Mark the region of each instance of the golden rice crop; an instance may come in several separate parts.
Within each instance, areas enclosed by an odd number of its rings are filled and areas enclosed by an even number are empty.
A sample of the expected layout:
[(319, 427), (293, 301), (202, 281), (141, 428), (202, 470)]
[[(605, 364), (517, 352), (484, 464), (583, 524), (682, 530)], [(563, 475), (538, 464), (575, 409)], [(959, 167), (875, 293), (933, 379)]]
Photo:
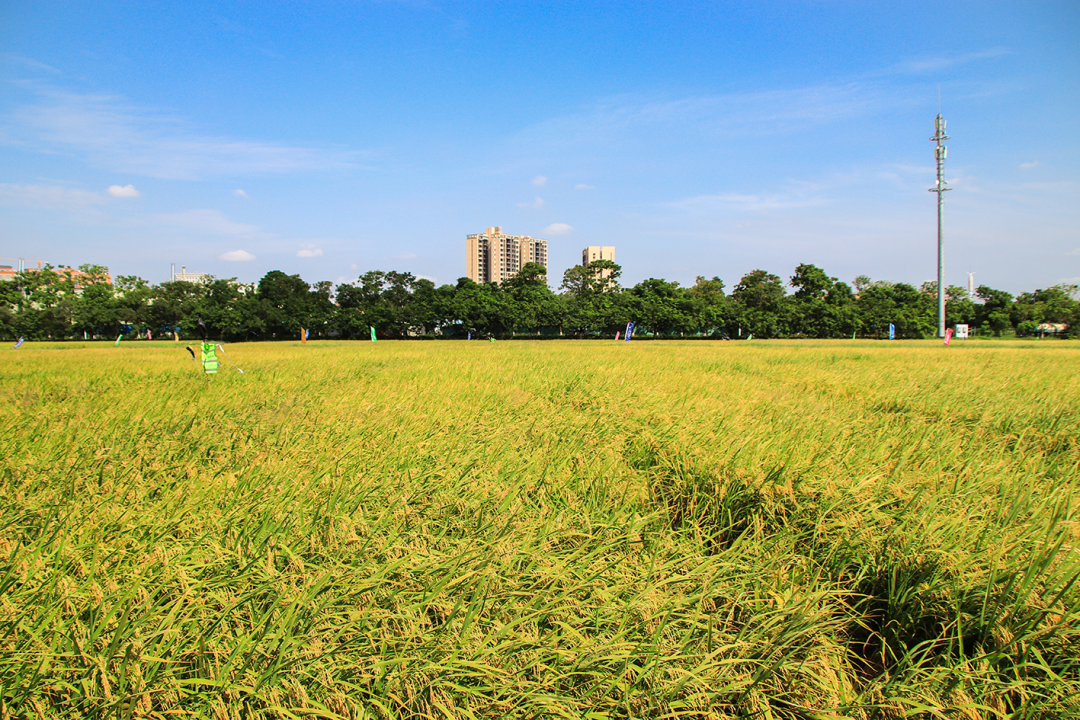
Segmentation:
[(3, 395), (0, 476), (0, 716), (43, 717), (639, 718), (1058, 717), (1080, 714), (1080, 606), (1077, 493), (1080, 482), (1080, 347), (1069, 343), (705, 342), (379, 342), (231, 345), (219, 375), (206, 377), (174, 343), (28, 344), (0, 356)]

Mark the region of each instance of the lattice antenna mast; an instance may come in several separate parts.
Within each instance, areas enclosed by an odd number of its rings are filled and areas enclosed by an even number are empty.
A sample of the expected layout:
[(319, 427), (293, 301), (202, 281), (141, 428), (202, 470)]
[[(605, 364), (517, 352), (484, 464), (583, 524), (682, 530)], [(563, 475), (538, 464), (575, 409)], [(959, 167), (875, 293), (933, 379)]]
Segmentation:
[(930, 188), (929, 192), (936, 192), (938, 197), (937, 205), (938, 229), (938, 262), (937, 287), (938, 309), (938, 337), (945, 337), (945, 297), (943, 243), (943, 217), (944, 193), (950, 190), (944, 178), (944, 163), (947, 153), (947, 148), (942, 142), (951, 138), (945, 134), (946, 122), (940, 113), (935, 118), (935, 135), (929, 139), (936, 142), (937, 182), (936, 187)]

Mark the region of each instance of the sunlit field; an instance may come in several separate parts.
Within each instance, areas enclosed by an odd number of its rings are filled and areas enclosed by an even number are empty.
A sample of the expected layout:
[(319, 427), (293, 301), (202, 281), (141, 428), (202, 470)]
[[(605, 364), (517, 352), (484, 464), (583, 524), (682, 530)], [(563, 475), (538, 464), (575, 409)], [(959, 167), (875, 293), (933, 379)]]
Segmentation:
[(579, 341), (282, 343), (229, 345), (219, 375), (207, 376), (176, 343), (32, 343), (0, 351), (0, 716), (8, 717), (675, 718), (1050, 718), (1080, 716), (1080, 343), (842, 341), (658, 342)]

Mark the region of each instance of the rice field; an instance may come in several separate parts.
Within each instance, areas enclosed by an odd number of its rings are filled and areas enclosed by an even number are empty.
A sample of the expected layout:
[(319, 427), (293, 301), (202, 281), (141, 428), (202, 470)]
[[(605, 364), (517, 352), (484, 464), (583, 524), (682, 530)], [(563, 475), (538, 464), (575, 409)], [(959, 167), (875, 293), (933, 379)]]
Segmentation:
[(947, 718), (1080, 718), (1080, 344), (1069, 343), (809, 341), (635, 342), (329, 342), (230, 345), (219, 375), (206, 376), (175, 343), (33, 343), (0, 352), (0, 717), (54, 718)]

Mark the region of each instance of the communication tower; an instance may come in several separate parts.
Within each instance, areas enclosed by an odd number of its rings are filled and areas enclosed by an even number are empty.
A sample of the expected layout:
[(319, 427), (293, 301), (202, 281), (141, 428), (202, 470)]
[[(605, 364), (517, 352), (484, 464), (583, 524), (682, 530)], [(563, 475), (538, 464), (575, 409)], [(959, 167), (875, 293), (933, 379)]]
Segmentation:
[(940, 113), (935, 118), (935, 135), (929, 139), (936, 142), (937, 185), (928, 191), (937, 193), (938, 198), (937, 203), (938, 233), (938, 262), (937, 285), (938, 311), (938, 337), (945, 337), (945, 296), (943, 246), (943, 216), (944, 192), (951, 190), (944, 179), (944, 163), (947, 153), (947, 147), (942, 143), (950, 138), (945, 134), (946, 122)]

